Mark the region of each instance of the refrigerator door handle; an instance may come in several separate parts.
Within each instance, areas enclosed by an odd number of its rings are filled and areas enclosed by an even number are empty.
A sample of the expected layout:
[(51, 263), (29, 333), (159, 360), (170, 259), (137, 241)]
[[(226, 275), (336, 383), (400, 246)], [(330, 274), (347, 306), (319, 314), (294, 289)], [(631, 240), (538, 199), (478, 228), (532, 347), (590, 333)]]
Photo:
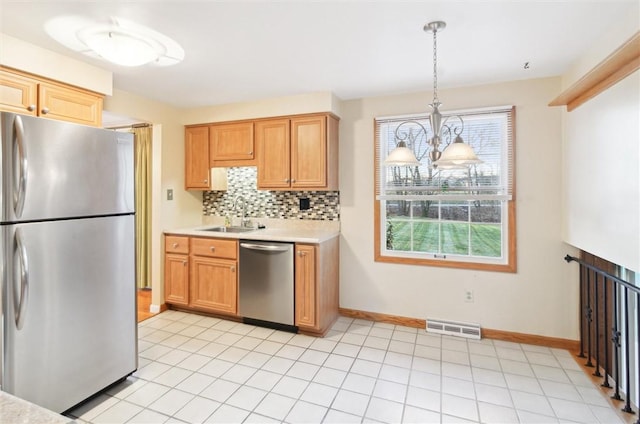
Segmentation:
[(28, 165), (24, 140), (24, 127), (20, 116), (15, 116), (14, 123), (15, 144), (14, 145), (14, 155), (13, 155), (15, 175), (13, 175), (14, 190), (13, 191), (14, 212), (17, 219), (21, 217), (24, 205), (25, 192), (27, 180), (27, 171)]
[[(29, 270), (26, 249), (22, 241), (21, 233), (20, 229), (16, 229), (15, 238), (16, 246), (16, 250), (14, 253), (14, 260), (20, 263), (14, 263), (15, 272), (20, 272), (18, 280), (14, 272), (14, 285), (13, 296), (16, 328), (19, 330), (23, 329), (25, 318), (25, 310), (28, 299), (29, 287)], [(19, 291), (15, 286), (17, 280), (20, 281)], [(18, 297), (18, 291), (19, 293), (19, 300)]]

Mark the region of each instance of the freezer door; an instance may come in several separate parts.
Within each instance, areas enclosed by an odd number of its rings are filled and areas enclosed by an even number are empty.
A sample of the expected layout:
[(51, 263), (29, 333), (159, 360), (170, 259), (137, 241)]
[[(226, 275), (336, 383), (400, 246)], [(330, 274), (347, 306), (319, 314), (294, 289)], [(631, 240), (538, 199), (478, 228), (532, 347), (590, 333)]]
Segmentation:
[(134, 212), (134, 189), (133, 134), (118, 132), (63, 122), (2, 112), (0, 120), (2, 140), (1, 157), (0, 211), (2, 223), (124, 213)]
[(2, 277), (4, 292), (4, 340), (2, 390), (57, 412), (64, 411), (137, 369), (137, 343), (136, 298), (134, 263), (134, 216), (110, 217), (20, 224), (2, 226), (4, 264)]

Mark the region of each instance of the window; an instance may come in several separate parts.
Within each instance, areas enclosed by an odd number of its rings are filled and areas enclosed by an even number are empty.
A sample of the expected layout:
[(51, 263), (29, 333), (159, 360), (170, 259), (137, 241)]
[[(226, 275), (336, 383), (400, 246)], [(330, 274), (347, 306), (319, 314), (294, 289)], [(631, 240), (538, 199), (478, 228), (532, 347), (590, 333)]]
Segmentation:
[[(375, 240), (375, 257), (377, 261), (514, 272), (516, 268), (515, 247), (514, 156), (514, 107), (507, 107), (455, 112), (463, 119), (464, 127), (461, 136), (474, 150), (482, 163), (457, 168), (433, 166), (429, 153), (432, 149), (428, 142), (432, 135), (427, 115), (375, 118), (376, 159)], [(402, 137), (420, 162), (420, 166), (384, 166), (384, 160), (397, 143)], [(443, 151), (449, 141), (445, 136), (438, 150)], [(456, 119), (453, 113), (443, 113), (443, 119), (450, 115), (452, 124)]]

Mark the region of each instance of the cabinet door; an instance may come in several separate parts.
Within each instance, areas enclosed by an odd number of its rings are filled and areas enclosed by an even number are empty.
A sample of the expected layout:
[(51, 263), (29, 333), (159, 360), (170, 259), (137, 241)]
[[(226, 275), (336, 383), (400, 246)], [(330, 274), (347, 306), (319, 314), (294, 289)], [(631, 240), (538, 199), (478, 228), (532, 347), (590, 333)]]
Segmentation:
[(313, 327), (317, 326), (317, 315), (316, 274), (316, 259), (315, 254), (316, 250), (315, 246), (296, 244), (295, 251), (295, 325)]
[(312, 188), (325, 187), (327, 184), (327, 153), (326, 120), (326, 116), (311, 116), (311, 117), (291, 118), (291, 137), (292, 141), (291, 152), (291, 170), (292, 188)]
[(289, 119), (280, 119), (278, 120), (260, 121), (255, 124), (256, 149), (258, 157), (257, 176), (257, 186), (259, 189), (270, 188), (290, 188), (290, 123)]
[(210, 187), (209, 178), (210, 169), (209, 158), (209, 129), (207, 125), (200, 127), (189, 127), (185, 129), (185, 189), (207, 189)]
[(187, 306), (189, 302), (189, 266), (188, 256), (179, 254), (165, 253), (165, 301), (168, 303)]
[(253, 122), (239, 122), (241, 123), (223, 124), (210, 125), (210, 154), (211, 166), (227, 166), (224, 162), (233, 161), (254, 161), (254, 131)]
[(34, 116), (37, 114), (37, 105), (38, 85), (37, 81), (25, 77), (0, 70), (0, 110)]
[(209, 258), (197, 256), (191, 256), (191, 276), (190, 306), (213, 312), (217, 312), (237, 314), (237, 262), (232, 260), (226, 260)]
[(40, 83), (38, 91), (39, 105), (39, 115), (48, 118), (67, 121), (92, 126), (101, 126), (102, 120), (102, 96), (77, 89), (45, 83)]

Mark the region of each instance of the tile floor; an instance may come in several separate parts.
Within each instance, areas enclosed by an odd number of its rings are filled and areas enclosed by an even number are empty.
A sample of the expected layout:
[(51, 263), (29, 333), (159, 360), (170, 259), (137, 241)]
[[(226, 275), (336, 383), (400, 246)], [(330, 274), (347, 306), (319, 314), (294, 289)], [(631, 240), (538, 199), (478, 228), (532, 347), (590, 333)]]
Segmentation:
[(429, 334), (419, 329), (340, 317), (326, 338), (315, 338), (176, 311), (167, 311), (139, 324), (139, 370), (125, 381), (71, 412), (79, 423), (258, 423), (273, 422), (300, 423), (358, 423), (362, 422), (409, 423), (481, 422), (486, 423), (623, 423), (567, 351), (491, 340), (475, 341)]

